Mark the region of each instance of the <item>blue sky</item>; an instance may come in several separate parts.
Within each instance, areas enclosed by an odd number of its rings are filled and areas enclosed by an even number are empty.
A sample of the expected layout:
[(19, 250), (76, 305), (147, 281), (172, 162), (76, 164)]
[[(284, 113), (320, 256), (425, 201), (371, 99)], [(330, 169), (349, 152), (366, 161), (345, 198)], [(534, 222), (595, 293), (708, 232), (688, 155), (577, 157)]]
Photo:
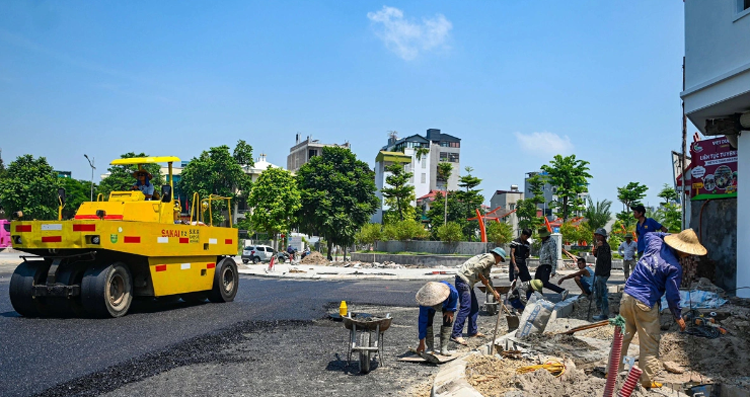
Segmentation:
[(56, 169), (72, 170), (74, 178), (89, 179), (90, 171), (83, 154), (96, 157), (99, 174), (105, 172), (105, 163), (127, 151), (192, 158), (208, 147), (245, 140), (273, 163), (284, 166), (297, 132), (327, 142), (352, 142), (354, 153), (372, 165), (389, 129), (406, 136), (433, 128), (462, 138), (461, 166), (473, 166), (489, 201), (492, 191), (523, 183), (524, 172), (536, 170), (559, 152), (591, 161), (591, 196), (616, 200), (616, 188), (634, 180), (650, 185), (648, 201), (656, 205), (659, 188), (671, 180), (670, 150), (678, 150), (681, 143), (681, 67), (684, 45), (682, 1), (577, 1), (375, 2), (367, 1), (232, 2), (180, 1), (146, 2), (7, 1), (0, 4), (0, 143), (6, 163), (24, 153), (45, 156)]

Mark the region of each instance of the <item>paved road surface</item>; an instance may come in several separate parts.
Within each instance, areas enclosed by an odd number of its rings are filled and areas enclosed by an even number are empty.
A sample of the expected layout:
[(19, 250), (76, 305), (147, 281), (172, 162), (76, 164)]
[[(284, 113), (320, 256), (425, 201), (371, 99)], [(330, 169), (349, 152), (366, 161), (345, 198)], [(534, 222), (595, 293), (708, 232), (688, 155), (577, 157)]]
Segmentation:
[(344, 299), (352, 303), (414, 307), (414, 294), (423, 282), (405, 282), (371, 281), (364, 282), (288, 281), (242, 277), (235, 302), (227, 304), (204, 304), (193, 306), (182, 303), (161, 304), (137, 302), (126, 317), (115, 319), (29, 319), (21, 317), (13, 310), (7, 294), (9, 278), (14, 266), (7, 262), (0, 265), (0, 396), (27, 396), (39, 393), (54, 386), (169, 347), (192, 338), (235, 326), (252, 327), (256, 325), (240, 325), (249, 321), (266, 321), (270, 322), (292, 320), (310, 321), (324, 317), (327, 305)]

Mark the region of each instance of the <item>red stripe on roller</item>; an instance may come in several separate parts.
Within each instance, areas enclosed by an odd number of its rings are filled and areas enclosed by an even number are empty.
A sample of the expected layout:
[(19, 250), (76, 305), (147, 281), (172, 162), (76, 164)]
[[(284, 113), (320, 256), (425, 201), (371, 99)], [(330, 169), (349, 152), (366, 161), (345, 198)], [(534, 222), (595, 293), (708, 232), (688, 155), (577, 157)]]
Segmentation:
[(231, 239), (225, 239), (225, 244), (232, 244), (233, 242), (233, 240)]
[(181, 244), (185, 244), (189, 243), (189, 239), (187, 238), (179, 238), (179, 243)]
[(123, 220), (125, 216), (121, 215), (105, 215), (104, 218), (104, 220)]
[(95, 215), (77, 215), (73, 218), (76, 220), (93, 220), (100, 219)]
[(15, 230), (17, 232), (31, 232), (32, 230), (32, 226), (30, 225), (16, 225)]
[(140, 236), (125, 236), (123, 241), (125, 242), (123, 243), (140, 243)]
[(167, 270), (167, 266), (166, 264), (162, 264), (160, 265), (156, 265), (155, 267), (155, 271), (158, 272), (165, 271)]
[(42, 242), (45, 243), (62, 242), (62, 236), (44, 236), (46, 237), (42, 237)]
[(207, 265), (207, 269), (211, 269), (216, 267), (215, 263), (208, 263)]
[(95, 232), (96, 230), (96, 225), (94, 224), (74, 224), (73, 227), (73, 231), (76, 232)]

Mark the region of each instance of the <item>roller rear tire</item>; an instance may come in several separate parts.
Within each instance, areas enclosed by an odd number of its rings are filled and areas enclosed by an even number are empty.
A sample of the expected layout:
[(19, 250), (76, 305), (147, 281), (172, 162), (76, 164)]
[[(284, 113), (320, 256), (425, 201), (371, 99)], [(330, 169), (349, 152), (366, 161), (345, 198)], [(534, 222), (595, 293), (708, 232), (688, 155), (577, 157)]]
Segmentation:
[(83, 307), (90, 316), (103, 318), (110, 317), (120, 317), (126, 314), (132, 302), (133, 294), (133, 286), (131, 273), (125, 264), (121, 262), (117, 262), (110, 265), (100, 266), (88, 269), (84, 274), (81, 285), (81, 299)]
[[(80, 295), (67, 298), (57, 297), (51, 297), (45, 298), (50, 316), (57, 317), (86, 317), (86, 312), (81, 302)], [(56, 281), (61, 284), (67, 285), (80, 284), (84, 273), (85, 273), (86, 267), (82, 265), (74, 265), (59, 269)]]
[(213, 287), (208, 296), (208, 298), (211, 302), (218, 303), (229, 302), (233, 301), (238, 289), (239, 279), (236, 262), (232, 258), (226, 257), (217, 263), (214, 276)]
[(32, 289), (34, 285), (41, 284), (45, 282), (49, 264), (42, 262), (29, 262), (23, 261), (15, 270), (11, 277), (9, 289), (9, 295), (11, 303), (15, 311), (21, 315), (27, 317), (38, 317), (48, 314), (43, 299), (32, 297)]

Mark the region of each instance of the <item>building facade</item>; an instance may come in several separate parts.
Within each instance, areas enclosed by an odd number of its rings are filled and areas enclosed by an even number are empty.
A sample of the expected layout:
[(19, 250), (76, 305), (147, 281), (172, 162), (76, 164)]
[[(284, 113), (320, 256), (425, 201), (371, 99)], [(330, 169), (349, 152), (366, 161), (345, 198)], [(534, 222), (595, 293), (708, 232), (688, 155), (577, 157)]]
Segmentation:
[(518, 236), (520, 234), (517, 214), (515, 213), (517, 202), (524, 199), (524, 192), (520, 191), (518, 185), (511, 185), (510, 190), (496, 190), (490, 201), (490, 206), (492, 210), (499, 208), (511, 213), (503, 218), (503, 221), (510, 224), (513, 229), (514, 236)]
[(351, 149), (351, 146), (349, 142), (339, 145), (340, 144), (326, 144), (322, 143), (318, 140), (313, 140), (311, 136), (307, 136), (306, 140), (302, 141), (300, 134), (296, 134), (296, 144), (290, 149), (290, 153), (287, 158), (287, 170), (296, 173), (302, 165), (308, 162), (311, 158), (322, 154), (323, 147), (342, 147), (347, 149)]
[[(691, 226), (697, 231), (709, 252), (707, 259), (714, 264), (715, 280), (722, 287), (731, 289), (750, 285), (750, 255), (739, 247), (750, 246), (750, 195), (747, 190), (750, 184), (750, 0), (717, 0), (711, 1), (685, 0), (685, 48), (684, 89), (680, 95), (683, 100), (686, 115), (703, 134), (712, 137), (724, 136), (737, 151), (737, 199), (708, 200), (714, 202), (705, 207), (705, 213), (696, 216), (697, 207), (703, 209), (705, 203), (694, 202), (692, 206)], [(695, 223), (701, 216), (705, 225), (706, 217), (727, 220), (735, 220), (737, 226), (718, 235), (710, 230), (703, 230)], [(738, 297), (750, 298), (750, 289), (741, 289), (736, 291)], [(726, 225), (726, 221), (716, 224)]]
[[(448, 134), (444, 134), (438, 129), (428, 129), (425, 136), (416, 134), (399, 140), (395, 135), (390, 137), (387, 144), (381, 150), (376, 157), (375, 170), (376, 193), (381, 201), (381, 207), (372, 218), (372, 223), (382, 223), (383, 211), (387, 211), (388, 207), (382, 194), (382, 189), (387, 186), (386, 179), (389, 174), (384, 168), (394, 163), (403, 163), (405, 171), (413, 174), (409, 183), (415, 188), (415, 197), (420, 198), (435, 190), (457, 190), (460, 173), (460, 139)], [(443, 162), (451, 164), (453, 170), (447, 181), (442, 180), (438, 174), (438, 164)], [(411, 203), (416, 206), (416, 199)]]

